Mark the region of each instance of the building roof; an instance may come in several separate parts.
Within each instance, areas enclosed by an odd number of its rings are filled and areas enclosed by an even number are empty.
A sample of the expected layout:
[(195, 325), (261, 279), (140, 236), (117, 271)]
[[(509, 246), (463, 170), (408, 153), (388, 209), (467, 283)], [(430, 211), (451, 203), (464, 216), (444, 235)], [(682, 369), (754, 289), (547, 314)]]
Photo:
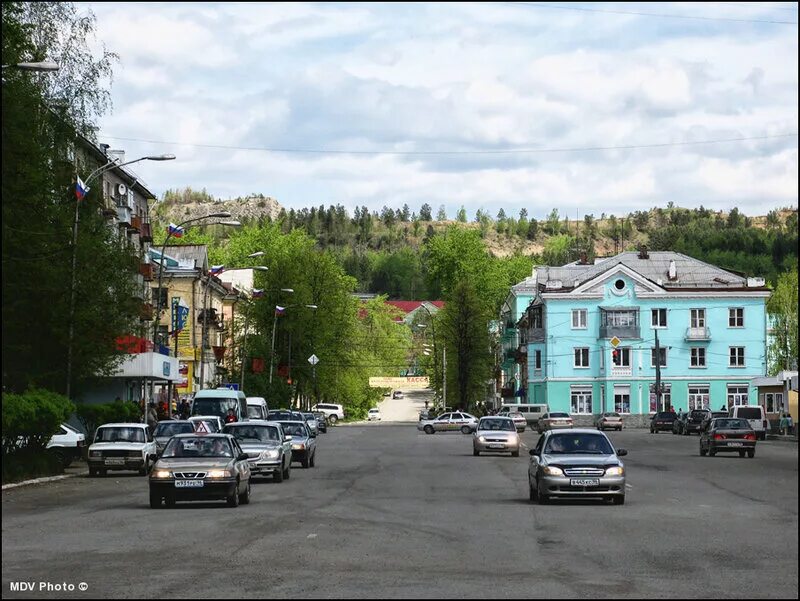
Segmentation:
[(420, 308), (423, 304), (423, 303), (434, 306), (438, 309), (442, 309), (444, 306), (444, 301), (414, 301), (392, 300), (387, 300), (386, 304), (392, 305), (401, 310), (404, 314), (408, 314)]
[[(562, 290), (569, 290), (580, 284), (595, 278), (619, 265), (623, 265), (662, 287), (672, 290), (691, 289), (740, 289), (748, 287), (748, 279), (742, 275), (727, 271), (680, 253), (668, 251), (650, 251), (647, 258), (642, 258), (639, 252), (624, 252), (595, 264), (581, 264), (577, 262), (558, 267), (546, 266), (536, 268), (534, 279), (536, 285), (543, 286), (549, 281), (561, 281), (563, 286)], [(670, 266), (674, 261), (676, 277), (673, 281), (669, 277)], [(533, 279), (528, 278), (518, 286)]]
[(207, 245), (167, 245), (165, 248), (165, 255), (178, 261), (181, 269), (200, 269), (205, 272), (209, 268), (208, 264)]
[(797, 377), (798, 373), (797, 371), (786, 370), (780, 372), (774, 376), (758, 377), (751, 380), (751, 385), (756, 387), (779, 386), (783, 386), (787, 380)]
[(512, 291), (516, 294), (523, 294), (527, 293), (531, 294), (535, 294), (537, 290), (537, 281), (536, 276), (529, 276), (522, 281), (512, 286)]

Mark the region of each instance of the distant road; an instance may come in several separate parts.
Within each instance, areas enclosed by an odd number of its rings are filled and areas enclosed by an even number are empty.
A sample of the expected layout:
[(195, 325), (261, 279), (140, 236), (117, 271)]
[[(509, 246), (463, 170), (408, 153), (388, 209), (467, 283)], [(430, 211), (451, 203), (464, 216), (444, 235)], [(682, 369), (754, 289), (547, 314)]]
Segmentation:
[(417, 422), (419, 417), (419, 412), (425, 409), (425, 401), (428, 400), (430, 406), (433, 398), (433, 392), (429, 389), (423, 389), (419, 390), (414, 390), (402, 391), (405, 397), (397, 400), (390, 397), (385, 397), (383, 401), (379, 403), (378, 407), (381, 413), (382, 422)]

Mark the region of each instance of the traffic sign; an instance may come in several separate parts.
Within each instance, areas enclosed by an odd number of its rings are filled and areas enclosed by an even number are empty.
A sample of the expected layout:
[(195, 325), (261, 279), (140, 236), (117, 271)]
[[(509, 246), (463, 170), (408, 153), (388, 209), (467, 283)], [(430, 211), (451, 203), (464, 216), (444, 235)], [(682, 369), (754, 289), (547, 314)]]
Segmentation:
[(319, 358), (314, 354), (313, 354), (308, 358), (308, 362), (313, 366), (314, 366), (319, 363)]
[(238, 391), (239, 389), (239, 384), (237, 383), (224, 383), (221, 385), (225, 388), (232, 390)]
[(199, 421), (196, 426), (195, 431), (195, 433), (202, 434), (208, 434), (210, 433), (207, 426), (205, 422), (201, 421)]
[(610, 344), (615, 348), (621, 343), (621, 340), (615, 336), (610, 340)]

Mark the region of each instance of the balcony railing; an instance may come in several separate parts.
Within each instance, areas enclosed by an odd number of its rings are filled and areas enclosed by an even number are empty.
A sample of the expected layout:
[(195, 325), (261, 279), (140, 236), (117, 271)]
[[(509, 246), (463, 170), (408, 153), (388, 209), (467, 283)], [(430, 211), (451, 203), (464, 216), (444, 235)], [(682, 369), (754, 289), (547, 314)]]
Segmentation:
[(142, 220), (141, 217), (133, 215), (131, 218), (130, 224), (132, 228), (138, 231), (140, 230), (142, 224)]
[(147, 263), (143, 263), (139, 265), (139, 272), (143, 277), (145, 281), (152, 281), (154, 278), (154, 268), (153, 264)]
[(611, 370), (611, 377), (632, 377), (632, 368), (629, 366), (612, 366), (610, 372)]
[(140, 319), (144, 321), (152, 321), (154, 317), (154, 309), (152, 303), (142, 303), (140, 311)]
[(692, 341), (703, 341), (711, 339), (710, 328), (706, 327), (689, 327), (686, 332), (685, 339)]
[(142, 223), (140, 229), (141, 242), (153, 242), (151, 227), (151, 223)]
[(528, 328), (528, 340), (531, 342), (543, 342), (545, 339), (545, 328)]
[(599, 338), (611, 338), (615, 337), (622, 339), (636, 339), (641, 338), (639, 325), (620, 326), (610, 325), (600, 325)]

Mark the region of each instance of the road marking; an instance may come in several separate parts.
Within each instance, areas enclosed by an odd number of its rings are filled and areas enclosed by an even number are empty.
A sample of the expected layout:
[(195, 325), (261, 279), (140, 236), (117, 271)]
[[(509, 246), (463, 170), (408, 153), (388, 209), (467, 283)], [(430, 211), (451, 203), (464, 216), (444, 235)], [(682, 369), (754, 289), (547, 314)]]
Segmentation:
[(309, 534), (307, 537), (307, 539), (312, 539), (317, 537), (317, 534), (313, 533), (314, 534)]
[(633, 488), (632, 485), (626, 483), (625, 485), (626, 489), (631, 489)]
[(528, 448), (528, 446), (523, 442), (521, 442), (520, 445), (521, 447)]

